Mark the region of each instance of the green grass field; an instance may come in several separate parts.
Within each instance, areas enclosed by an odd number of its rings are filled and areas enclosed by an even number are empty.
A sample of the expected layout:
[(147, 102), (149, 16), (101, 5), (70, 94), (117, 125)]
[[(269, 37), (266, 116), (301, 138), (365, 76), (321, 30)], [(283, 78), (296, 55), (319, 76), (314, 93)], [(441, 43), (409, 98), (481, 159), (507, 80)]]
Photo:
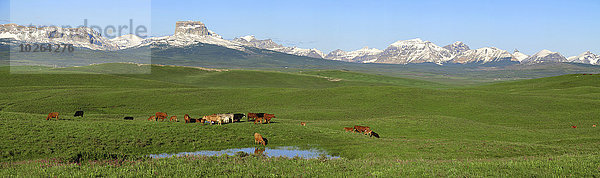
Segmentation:
[[(479, 86), (464, 87), (419, 80), (338, 70), (312, 70), (294, 73), (248, 70), (210, 71), (185, 67), (153, 66), (151, 75), (67, 74), (73, 70), (91, 72), (119, 68), (121, 64), (107, 64), (92, 67), (41, 69), (54, 74), (10, 75), (8, 67), (0, 67), (0, 129), (0, 175), (9, 176), (271, 176), (416, 176), (505, 176), (600, 176), (600, 129), (591, 126), (600, 124), (600, 75), (571, 75), (497, 83)], [(318, 159), (270, 158), (251, 156), (190, 157), (151, 159), (143, 156), (153, 154), (254, 147), (253, 133), (260, 133), (269, 139), (269, 147), (288, 146), (319, 149), (342, 158), (333, 160)], [(149, 116), (158, 111), (179, 116), (190, 114), (193, 118), (214, 113), (239, 112), (261, 112), (274, 113), (277, 117), (272, 124), (255, 125), (248, 122), (219, 125), (209, 125), (145, 121)], [(342, 128), (355, 125), (368, 125), (382, 137), (376, 138), (354, 133), (347, 133)], [(61, 120), (45, 121), (48, 112), (61, 112)], [(73, 118), (73, 113), (81, 108), (86, 112), (84, 118)], [(123, 120), (123, 116), (134, 116), (134, 121)], [(306, 127), (300, 126), (298, 122), (308, 122)]]

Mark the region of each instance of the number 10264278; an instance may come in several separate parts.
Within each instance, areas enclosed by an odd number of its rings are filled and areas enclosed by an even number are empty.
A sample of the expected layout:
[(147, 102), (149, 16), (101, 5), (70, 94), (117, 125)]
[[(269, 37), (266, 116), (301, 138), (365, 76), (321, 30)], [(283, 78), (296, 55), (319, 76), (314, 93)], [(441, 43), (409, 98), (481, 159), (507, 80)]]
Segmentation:
[(75, 50), (72, 44), (20, 44), (19, 47), (20, 48), (19, 52), (47, 52), (62, 53), (67, 52), (71, 53)]

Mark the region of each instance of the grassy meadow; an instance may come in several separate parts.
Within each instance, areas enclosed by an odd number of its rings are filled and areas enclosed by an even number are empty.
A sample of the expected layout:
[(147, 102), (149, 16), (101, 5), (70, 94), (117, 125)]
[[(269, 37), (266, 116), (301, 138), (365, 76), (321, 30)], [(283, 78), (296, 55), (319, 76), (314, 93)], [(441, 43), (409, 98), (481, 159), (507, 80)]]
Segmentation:
[[(339, 70), (308, 70), (290, 73), (273, 71), (243, 70), (211, 71), (188, 67), (152, 66), (152, 75), (69, 74), (74, 71), (90, 72), (114, 69), (126, 64), (105, 64), (87, 67), (50, 69), (40, 68), (54, 74), (33, 74), (21, 75), (9, 74), (9, 67), (0, 67), (0, 144), (0, 175), (5, 176), (221, 176), (292, 176), (296, 177), (317, 176), (454, 176), (600, 176), (600, 127), (591, 127), (600, 123), (600, 76), (575, 74), (536, 79), (505, 82), (474, 86), (457, 86), (435, 82)], [(144, 156), (153, 154), (254, 147), (253, 133), (260, 133), (270, 140), (268, 147), (293, 146), (306, 149), (315, 148), (342, 158), (333, 160), (323, 159), (271, 158), (249, 155), (208, 157), (199, 156), (153, 159)], [(274, 123), (257, 125), (247, 122), (220, 125), (186, 124), (182, 122), (153, 122), (145, 120), (156, 112), (164, 112), (182, 118), (185, 113), (194, 118), (214, 113), (227, 113), (266, 112), (275, 114)], [(346, 132), (342, 128), (355, 125), (369, 125), (381, 138)], [(45, 121), (48, 112), (61, 112), (60, 120)], [(73, 117), (73, 113), (80, 109), (85, 111), (85, 118)], [(126, 115), (136, 117), (133, 121), (121, 119)], [(307, 127), (300, 126), (299, 122), (307, 122)]]

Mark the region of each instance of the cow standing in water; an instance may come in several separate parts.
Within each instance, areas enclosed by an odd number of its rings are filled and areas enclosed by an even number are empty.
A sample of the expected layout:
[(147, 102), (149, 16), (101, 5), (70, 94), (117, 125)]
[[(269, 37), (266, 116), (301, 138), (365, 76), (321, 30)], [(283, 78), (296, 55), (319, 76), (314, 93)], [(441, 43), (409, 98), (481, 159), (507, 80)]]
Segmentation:
[(49, 113), (46, 120), (50, 120), (51, 118), (55, 118), (57, 121), (59, 118), (59, 113), (57, 112), (53, 112)]
[(258, 156), (263, 155), (263, 152), (267, 149), (265, 148), (260, 148), (256, 147), (254, 153), (256, 155), (260, 155)]

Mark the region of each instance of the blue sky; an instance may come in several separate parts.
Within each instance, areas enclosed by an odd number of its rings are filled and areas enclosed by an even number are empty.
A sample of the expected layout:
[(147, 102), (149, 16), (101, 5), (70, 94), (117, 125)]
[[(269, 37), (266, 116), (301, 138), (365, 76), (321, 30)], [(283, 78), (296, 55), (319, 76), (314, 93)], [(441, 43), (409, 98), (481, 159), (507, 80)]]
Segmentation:
[[(383, 49), (395, 41), (416, 38), (431, 41), (438, 45), (442, 46), (458, 41), (463, 41), (472, 48), (491, 46), (511, 51), (517, 49), (528, 54), (532, 54), (543, 49), (560, 52), (567, 57), (589, 50), (600, 55), (600, 0), (544, 1), (489, 0), (405, 1), (314, 0), (288, 1), (252, 1), (246, 0), (216, 1), (212, 0), (184, 1), (150, 0), (141, 1), (90, 1), (82, 4), (77, 1), (60, 1), (63, 3), (31, 3), (25, 7), (13, 7), (10, 12), (19, 16), (10, 18), (4, 13), (0, 14), (0, 20), (10, 19), (15, 23), (23, 24), (36, 23), (54, 23), (81, 24), (84, 16), (99, 25), (126, 23), (128, 18), (134, 18), (136, 23), (151, 25), (151, 34), (157, 36), (173, 34), (175, 22), (181, 20), (195, 20), (204, 22), (211, 30), (228, 39), (246, 35), (254, 35), (260, 39), (270, 38), (285, 45), (306, 48), (316, 48), (327, 52), (337, 49), (354, 50), (367, 46)], [(0, 0), (0, 7), (6, 8), (7, 0)], [(145, 9), (151, 4), (151, 18)]]

